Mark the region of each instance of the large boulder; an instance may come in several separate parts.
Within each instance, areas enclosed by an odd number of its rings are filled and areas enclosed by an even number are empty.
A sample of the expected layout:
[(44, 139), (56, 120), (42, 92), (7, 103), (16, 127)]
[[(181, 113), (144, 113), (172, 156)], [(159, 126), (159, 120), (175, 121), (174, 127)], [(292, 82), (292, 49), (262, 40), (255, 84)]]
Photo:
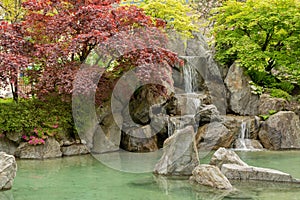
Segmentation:
[(222, 173), (218, 167), (211, 165), (203, 164), (198, 166), (193, 170), (192, 174), (194, 174), (190, 177), (190, 181), (197, 183), (201, 185), (209, 186), (214, 188), (221, 189), (227, 189), (225, 190), (233, 189), (232, 185), (231, 184), (224, 174)]
[(262, 181), (283, 182), (287, 182), (292, 183), (294, 182), (298, 184), (299, 180), (294, 179), (291, 175), (277, 170), (272, 169), (264, 168), (249, 166), (243, 166), (235, 164), (223, 164), (221, 168), (222, 173), (229, 179), (232, 180), (232, 179), (237, 180), (257, 180)]
[(177, 130), (176, 129), (175, 133), (164, 142), (164, 152), (161, 158), (156, 165), (154, 169), (154, 174), (169, 175), (191, 175), (194, 168), (199, 164), (197, 160), (196, 154), (193, 145), (194, 134), (194, 130), (192, 126), (188, 126), (183, 129)]
[(122, 132), (122, 137), (120, 147), (124, 150), (132, 152), (152, 152), (158, 150), (157, 141), (157, 137), (153, 131), (150, 125), (146, 125), (146, 126), (136, 128), (132, 128), (126, 131), (128, 132)]
[(256, 115), (258, 114), (258, 110), (259, 100), (258, 95), (255, 95), (251, 93), (251, 88), (249, 84), (250, 78), (246, 76), (243, 68), (238, 66), (235, 62), (229, 69), (229, 70), (225, 79), (225, 84), (227, 88), (228, 92), (229, 111), (240, 115)]
[(271, 95), (266, 94), (262, 94), (260, 97), (259, 108), (259, 114), (265, 115), (266, 114), (270, 114), (268, 113), (272, 110), (279, 112), (277, 111), (282, 111), (286, 109), (288, 106), (288, 101), (282, 98), (276, 98), (269, 96)]
[(25, 144), (25, 142), (20, 144), (15, 153), (15, 156), (24, 159), (38, 159), (55, 158), (63, 156), (60, 148), (60, 144), (52, 137), (51, 137), (46, 140), (44, 145), (36, 145), (36, 146), (28, 144), (27, 141)]
[(222, 165), (227, 164), (233, 164), (241, 166), (249, 166), (244, 162), (240, 159), (240, 158), (234, 151), (223, 148), (219, 148), (213, 155), (210, 162), (211, 165), (214, 165), (220, 168), (221, 170)]
[(0, 152), (0, 190), (4, 190), (11, 189), (14, 179), (16, 175), (17, 168), (17, 164), (14, 156), (6, 154), (5, 152)]
[(224, 147), (228, 148), (231, 147), (232, 143), (234, 140), (234, 135), (228, 131), (228, 129), (222, 124), (218, 122), (211, 122), (213, 123), (206, 124), (198, 129), (197, 135), (196, 136), (196, 140), (197, 146), (200, 150), (215, 150), (219, 148), (220, 147)]
[(259, 138), (261, 142), (265, 148), (274, 150), (300, 148), (300, 122), (299, 117), (294, 112), (288, 111), (282, 111), (270, 116), (266, 121), (262, 123), (261, 128), (259, 132)]

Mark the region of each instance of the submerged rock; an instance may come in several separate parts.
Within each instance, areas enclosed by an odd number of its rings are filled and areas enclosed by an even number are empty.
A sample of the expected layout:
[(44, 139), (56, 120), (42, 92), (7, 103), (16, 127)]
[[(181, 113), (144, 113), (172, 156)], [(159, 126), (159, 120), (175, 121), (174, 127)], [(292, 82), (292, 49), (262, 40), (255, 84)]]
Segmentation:
[(265, 148), (274, 150), (300, 148), (300, 122), (299, 117), (294, 112), (288, 111), (282, 111), (270, 116), (266, 121), (262, 123), (261, 128), (259, 132), (259, 138), (261, 142)]
[(14, 156), (6, 154), (5, 152), (0, 152), (0, 190), (4, 190), (11, 189), (14, 179), (16, 175), (17, 168), (17, 164)]
[(195, 151), (193, 146), (194, 130), (192, 126), (188, 126), (183, 129), (178, 130), (170, 137), (164, 142), (164, 152), (161, 158), (156, 165), (154, 169), (154, 174), (169, 175), (191, 175), (193, 170), (198, 164)]
[(198, 183), (198, 184), (213, 187), (219, 189), (227, 189), (225, 190), (233, 189), (232, 185), (231, 184), (224, 174), (222, 174), (222, 173), (218, 167), (212, 165), (202, 164), (204, 165), (200, 165), (195, 168), (192, 173), (193, 174), (190, 178), (190, 181)]

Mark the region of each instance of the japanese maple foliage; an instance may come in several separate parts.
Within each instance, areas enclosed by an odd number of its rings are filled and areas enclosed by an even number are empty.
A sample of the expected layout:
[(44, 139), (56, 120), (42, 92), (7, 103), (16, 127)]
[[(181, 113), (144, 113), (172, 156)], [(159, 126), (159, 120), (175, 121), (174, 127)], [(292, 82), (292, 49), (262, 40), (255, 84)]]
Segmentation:
[[(3, 81), (8, 79), (13, 82), (16, 82), (18, 73), (21, 71), (26, 74), (34, 85), (35, 92), (40, 96), (50, 93), (56, 93), (65, 96), (70, 95), (73, 91), (73, 81), (78, 70), (92, 51), (96, 49), (101, 55), (106, 56), (118, 62), (109, 73), (122, 72), (138, 66), (137, 74), (144, 80), (154, 79), (161, 80), (171, 79), (164, 73), (155, 73), (159, 67), (164, 67), (168, 70), (171, 70), (171, 66), (180, 61), (176, 55), (166, 49), (166, 38), (161, 30), (165, 24), (161, 21), (153, 21), (150, 17), (145, 15), (142, 9), (132, 6), (119, 6), (120, 0), (29, 0), (22, 3), (26, 14), (22, 21), (11, 24), (3, 22), (0, 27), (0, 76)], [(106, 78), (110, 77), (107, 72), (105, 76)], [(106, 87), (110, 88), (111, 86), (100, 85)], [(103, 70), (109, 66), (103, 66)], [(111, 79), (117, 79), (117, 76)], [(82, 86), (82, 90), (86, 89)]]

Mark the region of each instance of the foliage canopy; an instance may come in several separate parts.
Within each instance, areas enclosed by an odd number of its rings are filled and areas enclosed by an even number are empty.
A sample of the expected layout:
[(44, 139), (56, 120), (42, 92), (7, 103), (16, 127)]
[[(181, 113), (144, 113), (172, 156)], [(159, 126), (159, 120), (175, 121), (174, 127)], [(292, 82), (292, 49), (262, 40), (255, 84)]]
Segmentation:
[(248, 73), (252, 76), (253, 80), (258, 83), (263, 82), (266, 77), (276, 77), (277, 81), (287, 81), (291, 83), (295, 83), (300, 84), (300, 0), (250, 0), (244, 1), (228, 0), (219, 8), (214, 9), (214, 16), (210, 19), (215, 23), (213, 31), (215, 39), (216, 57), (222, 64), (229, 65), (237, 60), (242, 66), (246, 68)]

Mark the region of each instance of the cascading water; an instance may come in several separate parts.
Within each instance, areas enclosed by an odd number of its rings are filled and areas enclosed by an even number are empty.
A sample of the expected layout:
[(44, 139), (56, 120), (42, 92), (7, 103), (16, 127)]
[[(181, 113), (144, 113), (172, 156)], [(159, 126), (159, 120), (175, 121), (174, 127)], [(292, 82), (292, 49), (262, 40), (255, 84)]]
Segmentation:
[(248, 138), (248, 134), (247, 123), (243, 121), (241, 124), (241, 129), (238, 140), (239, 140), (241, 146), (240, 147), (241, 150), (248, 150), (248, 148), (246, 144), (246, 139)]
[(192, 93), (196, 91), (197, 91), (198, 83), (198, 74), (195, 67), (192, 62), (196, 57), (191, 56), (187, 56), (183, 58), (186, 60), (185, 65), (183, 68), (184, 84), (184, 88), (186, 93)]

